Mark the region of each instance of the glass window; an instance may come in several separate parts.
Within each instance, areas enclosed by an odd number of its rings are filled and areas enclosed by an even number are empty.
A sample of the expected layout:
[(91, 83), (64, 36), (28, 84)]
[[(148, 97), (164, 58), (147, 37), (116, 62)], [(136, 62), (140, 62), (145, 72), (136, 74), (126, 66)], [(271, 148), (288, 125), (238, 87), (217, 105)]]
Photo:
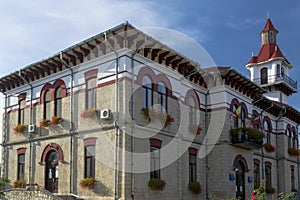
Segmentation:
[(63, 88), (59, 87), (55, 90), (55, 102), (54, 115), (58, 117), (62, 117), (62, 89)]
[(279, 77), (281, 76), (281, 69), (279, 64), (277, 64), (276, 72), (276, 76)]
[(244, 127), (245, 127), (246, 123), (245, 124), (246, 115), (245, 117), (246, 113), (245, 110), (242, 106), (241, 109), (241, 126)]
[(260, 186), (260, 177), (259, 164), (257, 163), (255, 163), (254, 166), (253, 174), (254, 178), (254, 189), (258, 189)]
[(50, 100), (51, 100), (50, 96), (50, 92), (48, 89), (46, 92), (45, 90), (44, 97), (44, 119), (50, 119), (51, 116), (50, 111)]
[(197, 181), (196, 163), (196, 155), (194, 154), (189, 154), (189, 181), (192, 182)]
[[(238, 128), (238, 118), (234, 113), (232, 116), (233, 124), (234, 122), (233, 126), (234, 128)], [(235, 104), (233, 107), (233, 113), (236, 112), (236, 111), (238, 108), (237, 104), (236, 106)]]
[(268, 69), (266, 68), (262, 68), (261, 71), (261, 84), (267, 84), (268, 82)]
[(291, 148), (292, 147), (291, 142), (292, 144), (292, 135), (290, 129), (287, 129), (288, 143), (288, 148)]
[(95, 177), (95, 146), (86, 146), (85, 149), (85, 178), (90, 177)]
[(298, 144), (297, 135), (295, 131), (293, 131), (293, 148), (298, 149)]
[(165, 108), (166, 113), (167, 111), (167, 89), (164, 83), (160, 82), (159, 84), (158, 82), (158, 104), (161, 105), (161, 110), (162, 112)]
[(294, 168), (291, 168), (291, 189), (294, 190), (296, 189), (295, 184), (295, 175)]
[(283, 67), (281, 69), (281, 76), (283, 77), (285, 75), (285, 71)]
[(19, 105), (18, 116), (18, 124), (24, 124), (25, 118), (25, 113), (26, 103), (25, 99), (23, 99), (19, 101)]
[(192, 124), (197, 124), (196, 119), (196, 102), (194, 98), (192, 97), (190, 97), (189, 100), (189, 123)]
[(266, 188), (268, 189), (272, 188), (272, 180), (271, 171), (271, 167), (270, 166), (266, 166), (265, 168), (266, 180)]
[(86, 109), (95, 109), (96, 107), (96, 85), (97, 79), (95, 78), (91, 78), (93, 79), (88, 79), (86, 82)]
[(17, 180), (21, 180), (24, 179), (25, 165), (25, 154), (18, 154), (18, 163)]
[(142, 104), (143, 108), (150, 108), (153, 104), (152, 105), (153, 94), (153, 90), (151, 81), (149, 77), (148, 76), (144, 76), (142, 80)]
[(160, 152), (159, 148), (155, 147), (150, 147), (150, 178), (156, 178), (156, 179), (160, 178)]
[(271, 135), (270, 130), (271, 132), (269, 122), (265, 120), (264, 123), (264, 131), (266, 138), (266, 142), (270, 144), (271, 140)]

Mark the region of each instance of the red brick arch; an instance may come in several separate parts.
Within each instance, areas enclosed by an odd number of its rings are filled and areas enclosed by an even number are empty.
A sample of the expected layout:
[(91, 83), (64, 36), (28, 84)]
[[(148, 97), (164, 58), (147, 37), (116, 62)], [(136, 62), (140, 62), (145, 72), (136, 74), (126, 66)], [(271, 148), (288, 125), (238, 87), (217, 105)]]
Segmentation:
[(191, 90), (188, 90), (185, 96), (185, 100), (184, 103), (185, 105), (189, 105), (189, 99), (190, 97), (194, 97), (195, 103), (197, 105), (195, 105), (199, 110), (200, 108), (200, 101), (198, 96), (195, 90), (193, 89), (189, 89)]
[(237, 155), (234, 160), (233, 165), (234, 169), (235, 167), (236, 169), (238, 162), (244, 163), (243, 164), (245, 168), (245, 172), (248, 172), (249, 170), (247, 162), (245, 158), (241, 155)]
[(55, 143), (51, 143), (49, 144), (45, 147), (43, 152), (41, 156), (41, 162), (44, 163), (45, 163), (47, 154), (51, 151), (56, 151), (58, 153), (58, 157), (60, 161), (65, 159), (64, 158), (64, 157), (62, 149), (63, 148), (59, 147), (61, 146)]

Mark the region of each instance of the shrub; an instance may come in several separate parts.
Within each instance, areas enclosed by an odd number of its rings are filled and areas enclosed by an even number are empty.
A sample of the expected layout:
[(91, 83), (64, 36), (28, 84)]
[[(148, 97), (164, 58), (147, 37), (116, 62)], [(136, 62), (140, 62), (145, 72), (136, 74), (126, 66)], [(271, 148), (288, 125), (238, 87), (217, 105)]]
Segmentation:
[(94, 188), (96, 181), (94, 177), (90, 177), (86, 178), (83, 178), (80, 182), (79, 184), (81, 188), (88, 189), (90, 190)]

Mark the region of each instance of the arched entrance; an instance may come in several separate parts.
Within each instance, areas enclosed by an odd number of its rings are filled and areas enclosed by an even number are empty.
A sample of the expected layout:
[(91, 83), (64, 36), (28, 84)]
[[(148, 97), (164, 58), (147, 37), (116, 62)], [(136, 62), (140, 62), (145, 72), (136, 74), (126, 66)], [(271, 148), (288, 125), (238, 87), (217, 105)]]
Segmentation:
[(46, 157), (45, 179), (45, 189), (49, 191), (49, 192), (56, 193), (58, 192), (58, 171), (58, 154), (56, 151), (52, 150), (53, 151), (49, 151)]
[(242, 155), (237, 155), (235, 159), (233, 165), (235, 173), (236, 181), (235, 185), (236, 189), (236, 198), (238, 199), (245, 200), (245, 172), (248, 172), (248, 166), (246, 160)]
[(235, 169), (236, 172), (235, 176), (236, 174), (236, 198), (239, 199), (244, 200), (245, 198), (245, 168), (242, 162), (238, 160), (237, 165)]

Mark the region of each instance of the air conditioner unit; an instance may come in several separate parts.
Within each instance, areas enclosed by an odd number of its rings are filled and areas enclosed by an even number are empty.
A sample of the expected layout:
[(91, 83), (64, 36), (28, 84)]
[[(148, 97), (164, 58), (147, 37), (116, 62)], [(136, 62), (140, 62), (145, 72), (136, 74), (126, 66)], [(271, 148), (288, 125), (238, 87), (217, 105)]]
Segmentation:
[(104, 109), (102, 110), (101, 110), (100, 114), (100, 118), (103, 119), (110, 119), (111, 117), (111, 111), (108, 109)]
[(29, 133), (33, 133), (36, 132), (36, 125), (32, 125), (32, 124), (28, 126), (28, 131)]

